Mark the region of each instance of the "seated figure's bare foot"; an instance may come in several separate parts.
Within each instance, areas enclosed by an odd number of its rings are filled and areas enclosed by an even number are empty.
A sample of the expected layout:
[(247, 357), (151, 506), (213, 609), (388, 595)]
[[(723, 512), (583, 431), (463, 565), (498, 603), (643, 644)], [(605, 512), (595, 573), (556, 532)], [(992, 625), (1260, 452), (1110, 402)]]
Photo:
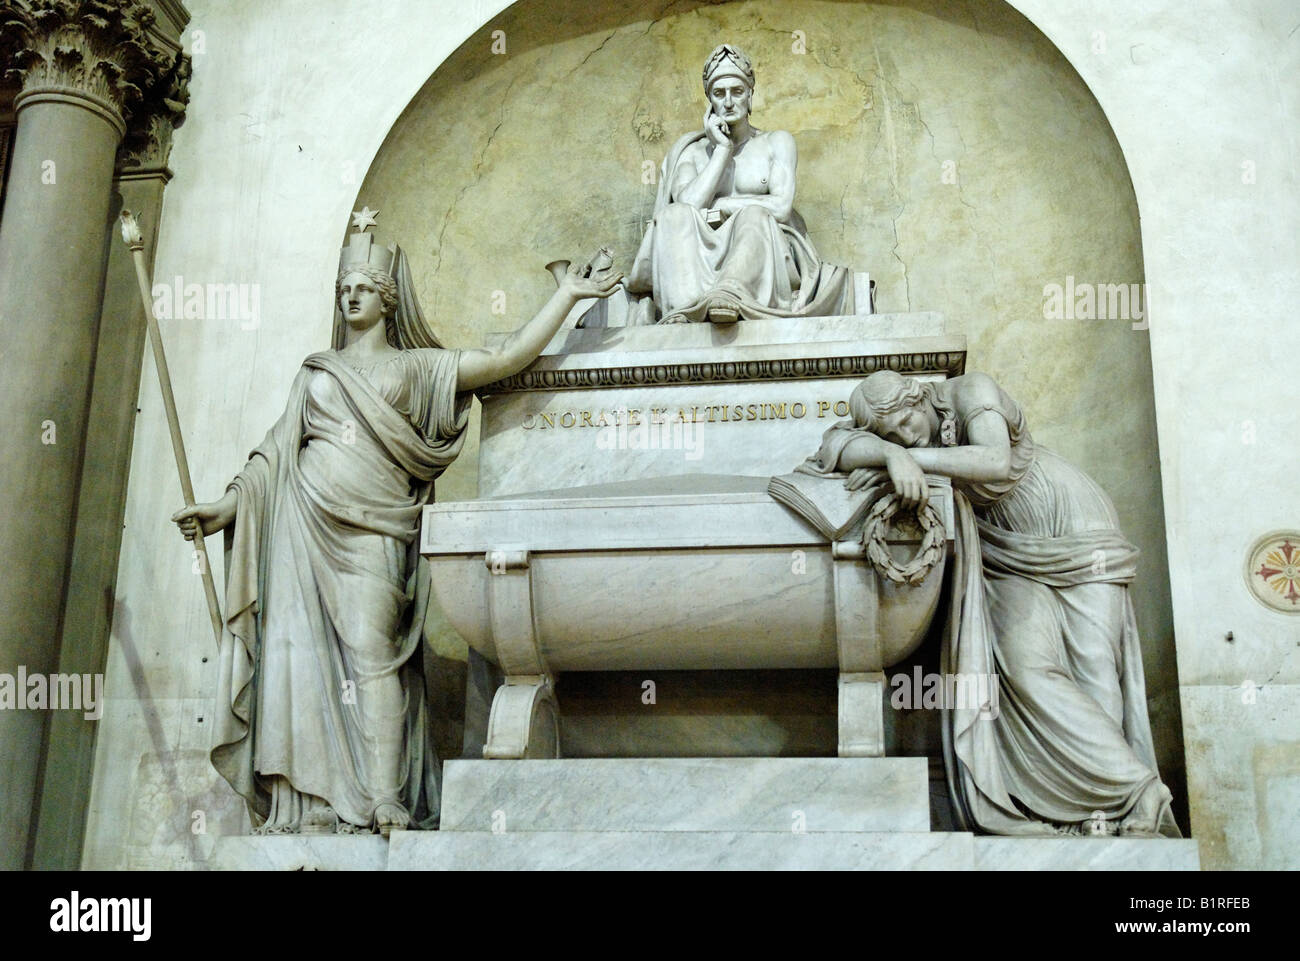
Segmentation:
[(336, 831), (339, 819), (331, 807), (326, 805), (313, 808), (303, 813), (300, 824), (300, 833), (305, 834), (331, 834)]
[(738, 322), (740, 315), (740, 305), (735, 299), (725, 294), (715, 294), (712, 299), (707, 309), (707, 319), (713, 324), (732, 324)]
[(376, 827), (381, 835), (387, 840), (392, 830), (406, 828), (410, 820), (410, 815), (403, 806), (395, 802), (383, 802), (376, 809), (374, 817)]
[(1173, 793), (1160, 781), (1152, 781), (1142, 792), (1130, 813), (1120, 822), (1120, 832), (1121, 836), (1154, 838), (1169, 835), (1169, 829), (1173, 822), (1170, 807)]

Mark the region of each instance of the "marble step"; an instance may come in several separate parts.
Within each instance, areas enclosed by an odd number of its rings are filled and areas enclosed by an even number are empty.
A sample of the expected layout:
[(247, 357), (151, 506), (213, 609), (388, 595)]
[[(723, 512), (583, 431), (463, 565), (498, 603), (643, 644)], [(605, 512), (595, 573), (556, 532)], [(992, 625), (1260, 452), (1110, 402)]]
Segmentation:
[(1111, 838), (1052, 838), (1036, 839), (977, 837), (967, 833), (759, 832), (715, 831), (691, 832), (489, 832), (432, 832), (396, 832), (389, 843), (377, 836), (230, 836), (218, 838), (206, 867), (213, 870), (348, 871), (407, 870), (730, 870), (734, 869), (901, 870), (1199, 870), (1197, 841)]
[(1038, 870), (1053, 869), (1124, 870), (1198, 870), (1199, 864), (1196, 841), (1101, 838), (1026, 839), (976, 837), (967, 833), (875, 833), (633, 832), (561, 832), (507, 833), (444, 832), (395, 833), (390, 844), (388, 870)]
[(701, 758), (448, 761), (444, 767), (442, 833), (471, 832), (749, 832), (821, 834), (831, 832), (925, 832), (929, 830), (928, 760), (919, 758)]

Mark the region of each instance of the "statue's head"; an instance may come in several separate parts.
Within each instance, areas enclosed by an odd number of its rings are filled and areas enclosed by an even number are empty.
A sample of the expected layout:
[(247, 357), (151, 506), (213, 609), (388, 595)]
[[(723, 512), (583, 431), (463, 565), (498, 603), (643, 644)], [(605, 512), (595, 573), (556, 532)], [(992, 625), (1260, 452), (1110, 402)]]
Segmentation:
[(893, 371), (883, 370), (871, 374), (854, 389), (849, 402), (850, 413), (856, 428), (866, 430), (887, 441), (906, 447), (925, 447), (931, 444), (932, 423), (927, 408), (932, 394), (921, 381), (903, 376)]
[(389, 272), (381, 267), (369, 264), (359, 264), (342, 268), (336, 280), (336, 302), (345, 322), (354, 327), (365, 329), (382, 320), (387, 321), (393, 317), (397, 309), (398, 301), (397, 284)]
[(729, 44), (722, 44), (715, 48), (704, 66), (703, 77), (705, 92), (714, 112), (730, 123), (747, 118), (750, 112), (755, 81), (751, 59), (737, 47)]

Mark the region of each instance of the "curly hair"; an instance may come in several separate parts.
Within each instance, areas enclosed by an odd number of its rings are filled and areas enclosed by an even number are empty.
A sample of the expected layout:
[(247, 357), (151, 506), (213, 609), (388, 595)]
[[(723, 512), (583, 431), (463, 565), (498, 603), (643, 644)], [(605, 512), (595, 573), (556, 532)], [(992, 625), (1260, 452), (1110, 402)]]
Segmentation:
[(337, 308), (341, 297), (342, 280), (347, 276), (354, 273), (362, 274), (374, 284), (380, 296), (383, 314), (386, 319), (390, 319), (395, 315), (398, 304), (398, 293), (397, 284), (393, 277), (383, 268), (367, 264), (352, 266), (341, 269), (336, 279), (335, 290), (335, 303)]
[(724, 61), (729, 59), (739, 71), (752, 91), (755, 86), (755, 76), (751, 59), (741, 50), (732, 44), (721, 44), (714, 49), (703, 69), (703, 83), (707, 93), (711, 78)]

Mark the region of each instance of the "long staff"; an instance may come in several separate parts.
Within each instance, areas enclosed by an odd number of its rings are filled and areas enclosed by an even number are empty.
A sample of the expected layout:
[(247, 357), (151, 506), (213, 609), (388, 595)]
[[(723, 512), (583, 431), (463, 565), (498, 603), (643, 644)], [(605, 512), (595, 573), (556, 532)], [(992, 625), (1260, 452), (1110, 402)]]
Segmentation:
[[(161, 336), (153, 308), (151, 294), (152, 287), (144, 260), (143, 252), (144, 244), (138, 224), (130, 211), (124, 209), (121, 213), (121, 228), (123, 239), (131, 250), (145, 314), (149, 339), (151, 343), (169, 427), (184, 500), (187, 507), (195, 504), (190, 474)], [(199, 531), (193, 542), (197, 553), (215, 640), (219, 652), (222, 632), (222, 619), (217, 595), (208, 559), (201, 522), (197, 522)]]

